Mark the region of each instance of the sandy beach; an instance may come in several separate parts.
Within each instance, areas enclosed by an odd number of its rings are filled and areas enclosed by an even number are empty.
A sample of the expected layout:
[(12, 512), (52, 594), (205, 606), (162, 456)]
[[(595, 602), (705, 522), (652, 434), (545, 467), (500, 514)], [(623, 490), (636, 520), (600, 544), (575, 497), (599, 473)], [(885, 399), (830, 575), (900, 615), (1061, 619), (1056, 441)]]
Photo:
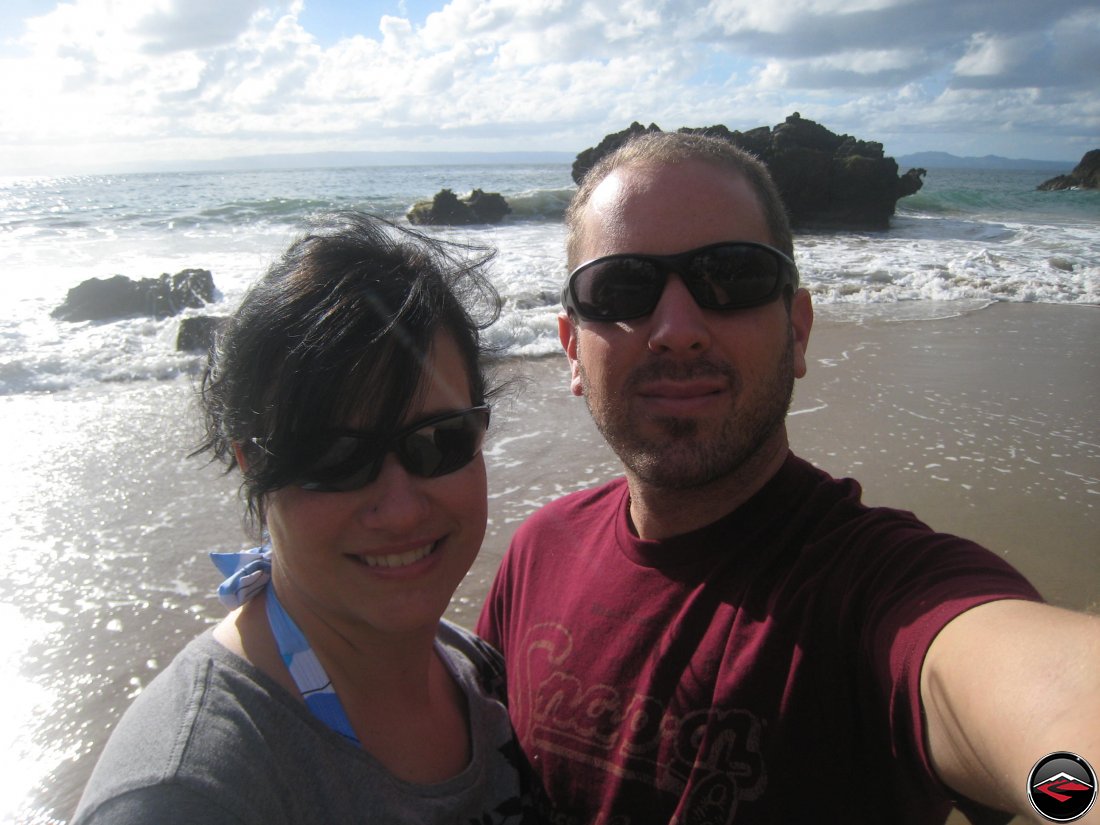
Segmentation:
[[(128, 703), (189, 639), (225, 614), (214, 595), (218, 577), (206, 553), (251, 545), (241, 529), (235, 481), (185, 454), (197, 436), (189, 378), (136, 382), (53, 396), (12, 396), (3, 400), (14, 444), (34, 444), (35, 450), (13, 451), (0, 483), (0, 515), (10, 526), (4, 616), (9, 633), (7, 654), (21, 662), (0, 768), (9, 802), (0, 815), (29, 809), (14, 820), (54, 825), (67, 819), (105, 738)], [(1100, 612), (1100, 308), (1006, 303), (943, 320), (840, 322), (819, 314), (810, 343), (808, 376), (798, 382), (788, 424), (793, 450), (837, 476), (853, 476), (864, 484), (866, 501), (911, 509), (934, 527), (976, 539), (1014, 563), (1053, 604)], [(565, 356), (506, 360), (498, 366), (512, 386), (496, 403), (486, 451), (490, 486), (490, 522), (483, 550), (452, 602), (449, 617), (471, 627), (513, 531), (533, 509), (565, 493), (601, 482), (619, 473), (619, 464), (594, 428), (582, 400), (569, 395)]]

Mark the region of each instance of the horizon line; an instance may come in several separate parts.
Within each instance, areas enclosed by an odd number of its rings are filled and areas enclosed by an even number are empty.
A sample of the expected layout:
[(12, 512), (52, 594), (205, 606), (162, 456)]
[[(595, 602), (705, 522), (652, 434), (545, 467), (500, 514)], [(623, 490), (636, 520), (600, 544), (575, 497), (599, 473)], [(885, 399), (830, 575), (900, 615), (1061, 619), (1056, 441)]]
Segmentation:
[[(300, 152), (280, 152), (201, 159), (147, 161), (107, 164), (96, 170), (50, 170), (35, 166), (33, 171), (0, 172), (2, 178), (59, 177), (78, 175), (149, 174), (223, 171), (262, 171), (266, 170), (382, 166), (478, 165), (482, 163), (549, 163), (572, 164), (580, 153), (556, 150), (408, 150), (323, 150)], [(1080, 160), (1046, 160), (1031, 158), (1013, 158), (992, 154), (981, 156), (963, 156), (940, 150), (922, 150), (895, 155), (884, 154), (900, 162), (913, 163), (925, 156), (934, 156), (949, 161), (949, 166), (960, 167), (967, 162), (995, 165), (1014, 164), (1019, 168), (1050, 169), (1065, 167), (1068, 173)]]

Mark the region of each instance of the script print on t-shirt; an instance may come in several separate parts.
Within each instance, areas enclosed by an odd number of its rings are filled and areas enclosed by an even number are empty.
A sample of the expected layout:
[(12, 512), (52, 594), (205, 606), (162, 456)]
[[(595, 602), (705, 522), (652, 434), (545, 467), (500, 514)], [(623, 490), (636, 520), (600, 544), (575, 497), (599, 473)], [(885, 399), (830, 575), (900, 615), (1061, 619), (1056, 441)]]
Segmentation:
[[(664, 702), (652, 696), (623, 692), (608, 684), (586, 683), (570, 665), (574, 650), (572, 632), (560, 623), (544, 623), (532, 627), (524, 638), (520, 667), (525, 669), (525, 683), (530, 689), (513, 713), (526, 748), (540, 759), (563, 759), (577, 764), (573, 771), (549, 771), (549, 776), (571, 775), (579, 785), (601, 786), (596, 795), (612, 794), (641, 804), (645, 795), (663, 796), (659, 808), (667, 808), (671, 797), (680, 799), (673, 822), (734, 823), (739, 802), (757, 799), (766, 788), (767, 774), (760, 750), (762, 723), (752, 712), (739, 709), (703, 707), (680, 714), (669, 708), (677, 702)], [(627, 815), (616, 815), (610, 822), (623, 825), (635, 820)], [(631, 805), (640, 815), (646, 815), (643, 805)]]

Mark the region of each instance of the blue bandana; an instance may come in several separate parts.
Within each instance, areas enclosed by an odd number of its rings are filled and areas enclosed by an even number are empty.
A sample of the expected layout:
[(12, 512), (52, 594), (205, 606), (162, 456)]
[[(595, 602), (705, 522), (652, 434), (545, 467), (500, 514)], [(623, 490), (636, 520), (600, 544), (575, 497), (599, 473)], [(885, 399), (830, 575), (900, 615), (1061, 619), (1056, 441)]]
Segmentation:
[(217, 592), (219, 600), (224, 606), (231, 610), (238, 608), (262, 591), (271, 582), (271, 549), (269, 545), (254, 548), (236, 553), (210, 553), (211, 560), (223, 575), (227, 577), (220, 585)]
[(260, 547), (238, 553), (210, 553), (211, 559), (220, 572), (227, 577), (218, 588), (218, 597), (222, 604), (231, 609), (239, 607), (267, 588), (266, 614), (281, 656), (311, 713), (328, 727), (356, 744), (360, 744), (331, 682), (305, 636), (282, 606), (271, 583), (271, 549), (268, 544)]

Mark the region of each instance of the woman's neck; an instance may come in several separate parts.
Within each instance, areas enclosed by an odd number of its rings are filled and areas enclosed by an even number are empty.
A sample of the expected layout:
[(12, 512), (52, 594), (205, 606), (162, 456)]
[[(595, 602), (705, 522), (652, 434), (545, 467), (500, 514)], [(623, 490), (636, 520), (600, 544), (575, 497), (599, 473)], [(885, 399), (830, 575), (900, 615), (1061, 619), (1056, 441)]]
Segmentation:
[[(336, 627), (313, 612), (293, 604), (282, 606), (305, 636), (333, 686), (351, 726), (364, 749), (401, 780), (424, 784), (439, 782), (458, 774), (470, 762), (470, 745), (468, 708), (465, 696), (434, 648), (434, 628), (399, 634), (384, 634), (375, 629)], [(301, 699), (301, 693), (285, 664), (267, 618), (265, 592), (231, 614), (215, 630), (215, 639), (275, 680), (292, 695)]]

